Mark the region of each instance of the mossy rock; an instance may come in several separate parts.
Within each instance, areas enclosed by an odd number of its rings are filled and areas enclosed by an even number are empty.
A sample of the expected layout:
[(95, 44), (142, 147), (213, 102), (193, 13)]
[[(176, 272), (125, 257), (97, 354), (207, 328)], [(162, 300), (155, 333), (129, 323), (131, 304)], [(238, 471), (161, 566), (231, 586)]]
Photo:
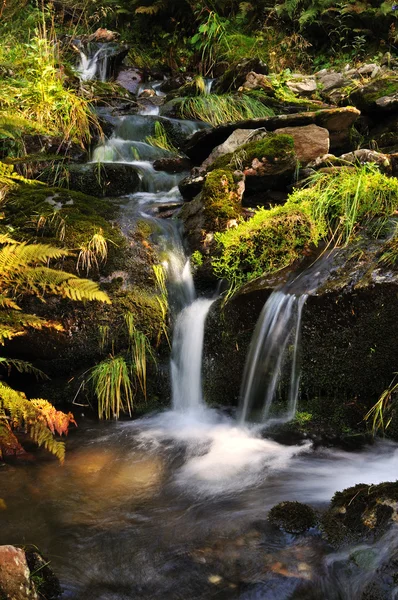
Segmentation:
[[(138, 173), (133, 165), (112, 163), (88, 163), (86, 164), (72, 164), (63, 166), (61, 175), (58, 179), (61, 186), (93, 196), (100, 197), (116, 197), (136, 192), (139, 188), (140, 180)], [(53, 180), (55, 174), (47, 171), (42, 174), (41, 179), (50, 184)]]
[(268, 515), (268, 520), (275, 526), (289, 533), (298, 534), (303, 533), (313, 527), (315, 527), (318, 521), (315, 511), (309, 506), (296, 501), (284, 501), (274, 506), (270, 511)]
[(388, 528), (397, 518), (398, 496), (398, 482), (386, 482), (378, 485), (359, 484), (336, 493), (333, 498), (329, 510), (322, 516), (321, 523), (322, 529), (329, 543), (339, 546), (345, 543), (365, 540), (369, 539), (374, 540), (382, 536)]
[[(108, 261), (100, 271), (105, 275), (115, 269), (120, 268), (120, 262), (123, 258), (126, 241), (119, 228), (112, 225), (110, 221), (116, 217), (119, 208), (107, 200), (97, 198), (73, 191), (60, 188), (49, 187), (36, 183), (15, 185), (8, 193), (8, 201), (5, 208), (5, 224), (14, 229), (13, 234), (16, 238), (33, 240), (58, 245), (78, 252), (82, 245), (86, 245), (95, 233), (102, 232), (108, 243)], [(76, 258), (70, 258), (64, 263), (63, 268), (67, 270), (75, 270)]]
[(242, 208), (235, 181), (231, 172), (227, 170), (218, 169), (209, 173), (205, 181), (202, 193), (202, 199), (204, 207), (204, 220), (206, 232), (224, 231), (231, 219), (238, 219), (242, 214)]
[(349, 102), (365, 113), (382, 112), (398, 112), (398, 77), (386, 77), (372, 82), (367, 85), (360, 88), (351, 93), (349, 97)]

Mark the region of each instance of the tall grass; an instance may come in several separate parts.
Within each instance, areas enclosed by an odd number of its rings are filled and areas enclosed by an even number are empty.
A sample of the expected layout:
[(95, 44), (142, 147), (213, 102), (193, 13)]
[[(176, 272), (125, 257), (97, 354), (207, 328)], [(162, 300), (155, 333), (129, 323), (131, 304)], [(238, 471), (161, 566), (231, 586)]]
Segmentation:
[(235, 95), (229, 94), (220, 96), (213, 94), (205, 96), (200, 96), (185, 98), (180, 105), (178, 111), (181, 118), (204, 121), (213, 126), (217, 126), (226, 123), (249, 119), (266, 117), (274, 115), (273, 109), (269, 108), (254, 98), (247, 95)]
[(127, 413), (131, 416), (133, 408), (134, 394), (130, 379), (130, 370), (125, 360), (122, 356), (113, 356), (98, 364), (92, 369), (87, 381), (93, 384), (95, 394), (98, 400), (98, 414), (100, 419), (105, 418), (105, 419), (118, 418), (121, 412)]
[[(53, 29), (48, 30), (43, 13), (37, 13), (35, 31), (26, 38), (19, 41), (10, 25), (8, 34), (5, 28), (0, 46), (0, 65), (9, 67), (0, 87), (0, 122), (14, 121), (14, 135), (16, 129), (33, 129), (68, 140), (86, 143), (91, 139), (91, 127), (99, 127), (97, 119), (91, 111), (87, 100), (79, 96), (77, 91), (69, 87), (62, 63), (59, 46)], [(30, 127), (26, 127), (26, 120), (30, 122)]]
[(397, 373), (387, 389), (383, 391), (383, 392), (378, 400), (365, 416), (364, 420), (371, 423), (372, 432), (375, 436), (380, 430), (383, 434), (391, 423), (393, 416), (394, 404), (396, 404), (396, 399), (398, 388)]
[(169, 139), (166, 131), (162, 123), (156, 120), (154, 128), (154, 135), (145, 137), (145, 140), (149, 145), (165, 150), (178, 155), (179, 153), (178, 149), (172, 144)]

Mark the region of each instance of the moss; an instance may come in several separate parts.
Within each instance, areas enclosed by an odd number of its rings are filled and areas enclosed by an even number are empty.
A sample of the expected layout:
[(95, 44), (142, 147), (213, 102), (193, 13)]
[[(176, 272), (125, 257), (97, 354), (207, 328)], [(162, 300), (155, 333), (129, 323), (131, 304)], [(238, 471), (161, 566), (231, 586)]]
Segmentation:
[(385, 77), (385, 78), (376, 80), (365, 86), (352, 92), (349, 99), (351, 103), (361, 110), (364, 111), (375, 109), (375, 102), (380, 98), (397, 94), (398, 90), (398, 78)]
[[(51, 243), (64, 247), (78, 250), (82, 245), (87, 244), (93, 235), (101, 229), (108, 242), (108, 260), (102, 272), (105, 274), (117, 267), (125, 248), (126, 242), (118, 227), (114, 227), (109, 221), (116, 216), (118, 207), (108, 201), (85, 195), (79, 192), (75, 192), (59, 188), (51, 188), (37, 183), (32, 185), (23, 184), (14, 186), (8, 193), (8, 200), (5, 206), (5, 223), (14, 229), (13, 235), (19, 238)], [(74, 264), (63, 265), (73, 270)]]
[(371, 538), (379, 538), (396, 517), (396, 510), (395, 506), (398, 499), (398, 482), (386, 482), (375, 486), (364, 484), (359, 484), (336, 493), (333, 498), (329, 509), (323, 516), (321, 522), (323, 531), (329, 542), (335, 545), (340, 545), (349, 541), (356, 541)]
[(202, 192), (202, 199), (204, 206), (204, 211), (205, 227), (207, 231), (221, 231), (225, 229), (229, 220), (239, 218), (242, 213), (242, 209), (239, 197), (236, 190), (236, 185), (231, 172), (226, 170), (218, 169), (208, 174)]
[(310, 506), (294, 501), (285, 501), (274, 506), (269, 512), (268, 519), (271, 523), (277, 527), (282, 529), (287, 532), (295, 534), (302, 533), (315, 526), (318, 520), (315, 512)]
[(216, 234), (216, 240), (220, 252), (219, 256), (212, 261), (213, 269), (216, 275), (228, 279), (234, 287), (264, 274), (270, 274), (290, 265), (301, 256), (305, 248), (312, 242), (317, 242), (318, 234), (315, 225), (305, 207), (294, 206), (287, 204), (270, 210), (259, 209), (253, 217), (247, 221), (239, 224), (236, 228), (221, 234)]
[(282, 162), (286, 159), (290, 159), (294, 154), (294, 141), (291, 135), (283, 134), (268, 134), (267, 136), (259, 140), (247, 143), (239, 147), (235, 152), (226, 154), (217, 158), (208, 170), (210, 171), (229, 168), (234, 169), (243, 169), (251, 166), (252, 161), (256, 158), (261, 161), (265, 159), (269, 163), (273, 164), (278, 162)]

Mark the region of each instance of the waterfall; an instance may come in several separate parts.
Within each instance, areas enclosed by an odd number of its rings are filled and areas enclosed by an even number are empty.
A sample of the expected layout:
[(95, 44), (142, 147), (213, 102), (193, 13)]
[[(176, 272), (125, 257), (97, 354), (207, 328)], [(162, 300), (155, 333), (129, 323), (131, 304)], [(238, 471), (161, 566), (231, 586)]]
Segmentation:
[(110, 54), (115, 52), (113, 47), (108, 51), (106, 44), (101, 44), (100, 46), (96, 45), (96, 49), (92, 55), (89, 48), (84, 51), (80, 49), (80, 61), (76, 69), (79, 76), (82, 81), (89, 81), (97, 78), (104, 83), (107, 79), (109, 58)]
[(202, 367), (202, 356), (205, 320), (213, 299), (201, 299), (196, 300), (182, 310), (177, 319), (174, 330), (171, 365), (172, 387), (172, 408), (179, 412), (198, 412), (205, 408), (202, 393), (201, 371)]
[(296, 410), (299, 386), (300, 371), (298, 359), (302, 310), (308, 295), (297, 295), (280, 290), (272, 293), (262, 310), (253, 335), (246, 361), (241, 390), (241, 423), (246, 421), (252, 408), (261, 409), (261, 422), (268, 422), (270, 411), (284, 368), (290, 353), (291, 368), (287, 407), (285, 413), (271, 422), (287, 422), (294, 417)]

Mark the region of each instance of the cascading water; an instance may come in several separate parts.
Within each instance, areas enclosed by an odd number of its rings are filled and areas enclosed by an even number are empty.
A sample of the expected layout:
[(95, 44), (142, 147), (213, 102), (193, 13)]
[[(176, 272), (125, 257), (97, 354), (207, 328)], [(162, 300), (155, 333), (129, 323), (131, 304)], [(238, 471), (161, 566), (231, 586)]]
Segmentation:
[(283, 367), (289, 353), (291, 354), (291, 371), (288, 395), (288, 405), (284, 414), (270, 421), (274, 423), (278, 422), (282, 423), (293, 419), (296, 411), (299, 383), (299, 364), (298, 357), (302, 310), (308, 295), (298, 295), (286, 293), (281, 290), (272, 293), (265, 305), (259, 318), (252, 338), (243, 376), (241, 392), (242, 405), (240, 419), (243, 424), (248, 418), (251, 410), (254, 405), (260, 413), (260, 421), (265, 424), (269, 419), (272, 403), (275, 398), (278, 385), (281, 379)]
[(109, 57), (114, 51), (113, 47), (110, 47), (106, 44), (97, 44), (94, 48), (94, 50), (90, 52), (91, 48), (90, 47), (84, 50), (80, 48), (80, 61), (76, 69), (79, 76), (82, 81), (89, 81), (96, 78), (103, 82), (107, 80), (108, 71)]

